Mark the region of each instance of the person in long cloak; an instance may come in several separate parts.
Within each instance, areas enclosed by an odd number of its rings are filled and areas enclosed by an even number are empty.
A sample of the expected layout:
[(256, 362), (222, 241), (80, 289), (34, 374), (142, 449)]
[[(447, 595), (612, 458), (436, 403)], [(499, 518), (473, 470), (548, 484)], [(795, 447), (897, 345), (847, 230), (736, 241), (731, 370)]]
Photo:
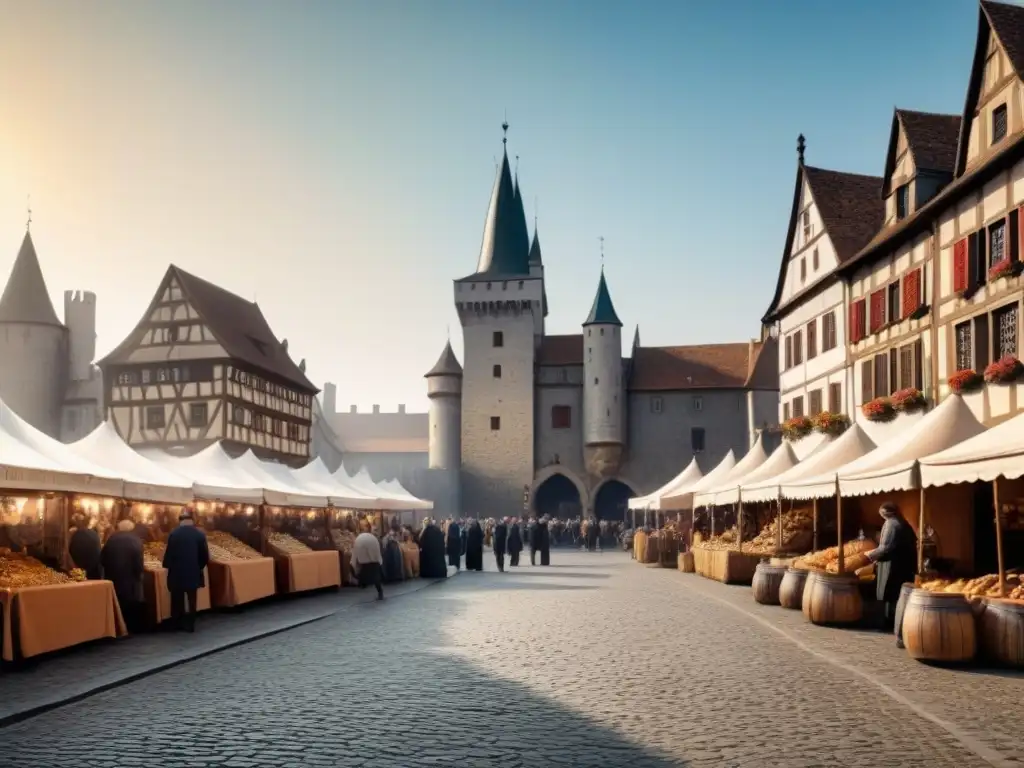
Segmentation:
[(383, 567), (384, 582), (390, 584), (404, 580), (404, 563), (399, 542), (395, 536), (390, 534), (384, 538), (383, 555), (384, 562)]
[[(917, 565), (917, 547), (916, 536), (911, 526), (902, 516), (894, 503), (886, 502), (880, 508), (879, 512), (884, 521), (879, 538), (879, 547), (867, 553), (868, 559), (875, 564), (876, 574), (876, 598), (884, 604), (884, 618), (885, 628), (889, 631), (895, 631), (895, 609), (903, 583), (914, 581)], [(898, 638), (897, 645), (902, 647), (902, 642)]]
[(447, 566), (445, 560), (445, 546), (444, 535), (433, 521), (428, 521), (419, 535), (420, 563), (420, 577), (425, 578), (447, 578)]
[(483, 547), (484, 535), (483, 530), (478, 521), (473, 520), (469, 525), (466, 537), (467, 546), (466, 551), (466, 564), (467, 570), (479, 571), (483, 571)]
[(507, 543), (507, 549), (510, 559), (510, 565), (518, 568), (520, 555), (523, 548), (523, 543), (521, 533), (521, 528), (518, 522), (514, 522), (509, 528)]
[(506, 519), (499, 519), (494, 527), (492, 539), (493, 543), (493, 551), (499, 572), (504, 572), (505, 555), (508, 536), (508, 525)]
[(541, 565), (544, 566), (550, 565), (550, 536), (547, 517), (546, 516), (538, 522), (537, 535), (539, 539), (539, 546), (541, 558)]
[(467, 554), (467, 535), (470, 524), (468, 520), (464, 520), (461, 529), (461, 555), (464, 556)]
[(531, 565), (536, 565), (536, 555), (540, 548), (540, 540), (539, 525), (537, 520), (534, 516), (530, 521), (526, 531), (526, 542), (530, 552)]
[(590, 551), (596, 551), (599, 532), (598, 522), (592, 516), (588, 521), (587, 548)]
[(460, 527), (455, 521), (449, 521), (447, 528), (447, 532), (446, 549), (448, 557), (448, 566), (454, 566), (461, 571), (462, 537)]

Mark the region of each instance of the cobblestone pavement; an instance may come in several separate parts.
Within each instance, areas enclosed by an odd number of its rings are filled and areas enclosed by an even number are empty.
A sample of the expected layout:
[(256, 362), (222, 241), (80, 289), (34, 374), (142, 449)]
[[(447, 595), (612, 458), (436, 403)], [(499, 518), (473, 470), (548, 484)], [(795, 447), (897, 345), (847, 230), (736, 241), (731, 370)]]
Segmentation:
[[(1021, 679), (931, 669), (914, 663), (882, 636), (850, 632), (848, 646), (834, 632), (798, 626), (794, 613), (754, 606), (748, 591), (716, 585), (693, 576), (638, 566), (620, 553), (556, 553), (551, 568), (522, 567), (513, 573), (469, 573), (409, 597), (358, 606), (335, 616), (185, 664), (5, 728), (1, 734), (0, 764), (35, 768), (153, 766), (307, 766), (412, 767), (437, 765), (527, 767), (800, 766), (914, 766), (970, 768), (1012, 764), (997, 739), (981, 741), (985, 723), (1019, 724), (1019, 693), (1013, 711), (1001, 710), (1004, 695), (1024, 689)], [(949, 716), (951, 690), (966, 712), (962, 733)], [(892, 674), (890, 696), (869, 674)]]

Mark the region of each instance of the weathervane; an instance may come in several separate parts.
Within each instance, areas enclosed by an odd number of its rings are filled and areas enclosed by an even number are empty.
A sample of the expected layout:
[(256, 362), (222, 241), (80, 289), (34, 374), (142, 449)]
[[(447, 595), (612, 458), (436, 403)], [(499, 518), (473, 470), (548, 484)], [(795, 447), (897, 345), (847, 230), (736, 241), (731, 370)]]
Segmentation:
[(503, 145), (507, 145), (507, 133), (509, 126), (507, 119), (507, 109), (503, 119), (502, 127), (503, 133)]
[(600, 250), (601, 267), (603, 272), (605, 255), (604, 250), (604, 245), (605, 239), (603, 236), (599, 236)]
[(26, 231), (30, 231), (30, 227), (32, 220), (31, 198), (30, 193), (27, 197), (27, 212)]

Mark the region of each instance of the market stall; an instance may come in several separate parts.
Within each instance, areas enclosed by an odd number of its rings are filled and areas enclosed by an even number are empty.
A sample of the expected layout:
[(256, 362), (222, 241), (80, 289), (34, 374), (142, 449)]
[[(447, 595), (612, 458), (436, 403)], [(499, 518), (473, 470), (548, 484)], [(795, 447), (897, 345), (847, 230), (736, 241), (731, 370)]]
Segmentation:
[(703, 475), (695, 456), (684, 469), (667, 483), (651, 493), (644, 496), (629, 499), (628, 507), (632, 514), (632, 528), (637, 530), (637, 511), (642, 511), (644, 524), (646, 525), (649, 512), (653, 511), (656, 516), (661, 510), (661, 500), (669, 494), (680, 493), (691, 487), (702, 479)]

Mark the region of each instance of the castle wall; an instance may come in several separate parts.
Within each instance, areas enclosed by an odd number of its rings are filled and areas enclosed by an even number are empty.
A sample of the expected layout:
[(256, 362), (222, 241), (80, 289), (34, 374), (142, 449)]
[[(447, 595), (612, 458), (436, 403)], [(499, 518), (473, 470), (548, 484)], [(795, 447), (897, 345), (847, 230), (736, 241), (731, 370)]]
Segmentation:
[(67, 379), (67, 330), (60, 326), (14, 323), (0, 324), (0, 398), (22, 418), (51, 437), (60, 439), (62, 409)]
[[(542, 373), (553, 379), (561, 378), (560, 372), (566, 372), (565, 380), (573, 383), (561, 384), (544, 384), (545, 378), (539, 380), (536, 392), (536, 437), (535, 466), (539, 469), (558, 462), (580, 476), (584, 476), (583, 445), (583, 406), (582, 367), (576, 366), (560, 368), (540, 368)], [(569, 407), (569, 427), (555, 427), (554, 416), (556, 406)]]

